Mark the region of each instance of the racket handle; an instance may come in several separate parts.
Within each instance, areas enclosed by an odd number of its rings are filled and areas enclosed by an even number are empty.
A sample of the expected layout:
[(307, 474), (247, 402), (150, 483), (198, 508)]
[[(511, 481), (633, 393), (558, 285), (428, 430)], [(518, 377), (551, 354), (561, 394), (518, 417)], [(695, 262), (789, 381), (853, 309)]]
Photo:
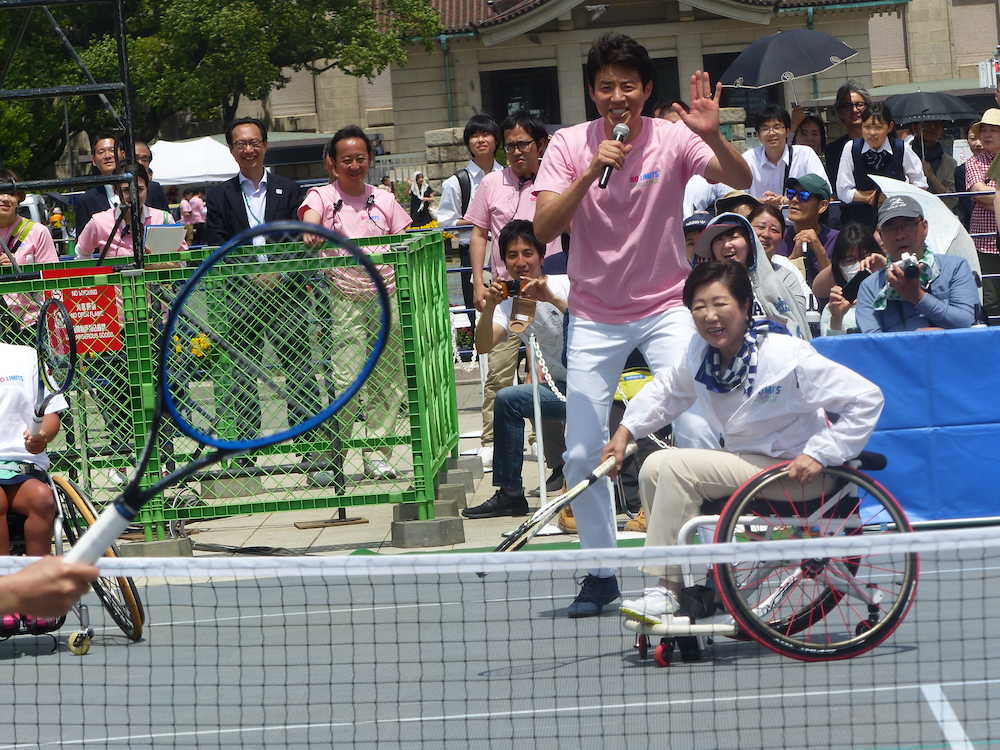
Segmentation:
[(41, 433), (43, 418), (43, 416), (33, 415), (32, 422), (29, 428), (29, 435), (32, 437), (38, 437)]
[(92, 527), (87, 531), (65, 556), (66, 561), (93, 564), (99, 559), (127, 528), (131, 519), (124, 516), (117, 503), (112, 503), (103, 510)]

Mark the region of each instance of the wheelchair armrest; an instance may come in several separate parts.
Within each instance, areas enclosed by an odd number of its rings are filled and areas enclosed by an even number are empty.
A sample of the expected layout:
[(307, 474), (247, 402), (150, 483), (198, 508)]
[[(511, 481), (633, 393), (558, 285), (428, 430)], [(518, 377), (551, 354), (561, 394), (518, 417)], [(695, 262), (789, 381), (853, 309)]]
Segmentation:
[(853, 467), (868, 471), (878, 471), (884, 469), (887, 465), (887, 457), (883, 454), (872, 451), (864, 450), (855, 458), (847, 463)]

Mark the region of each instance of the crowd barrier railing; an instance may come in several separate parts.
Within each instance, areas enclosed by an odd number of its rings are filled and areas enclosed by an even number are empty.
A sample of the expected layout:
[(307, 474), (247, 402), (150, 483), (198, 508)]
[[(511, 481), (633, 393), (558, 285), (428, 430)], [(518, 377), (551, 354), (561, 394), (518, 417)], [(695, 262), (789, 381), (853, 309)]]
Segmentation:
[[(371, 257), (394, 270), (395, 288), (391, 295), (394, 322), (385, 353), (363, 388), (340, 414), (301, 438), (232, 459), (201, 472), (147, 505), (138, 520), (146, 540), (164, 539), (180, 521), (276, 511), (350, 507), (387, 503), (417, 503), (419, 519), (432, 519), (436, 475), (458, 447), (458, 421), (443, 245), (440, 232), (361, 239), (358, 244), (387, 250)], [(160, 254), (142, 271), (121, 268), (122, 259), (27, 266), (22, 272), (43, 271), (41, 280), (0, 280), (0, 294), (20, 311), (51, 295), (61, 296), (70, 312), (78, 336), (79, 366), (60, 434), (49, 448), (53, 472), (68, 474), (99, 505), (113, 500), (138, 461), (156, 404), (155, 365), (165, 311), (182, 284), (208, 252), (204, 249)], [(214, 330), (226, 330), (235, 345), (258, 352), (278, 383), (294, 386), (290, 363), (298, 357), (319, 387), (335, 393), (331, 361), (347, 356), (350, 325), (377, 325), (377, 299), (353, 303), (348, 321), (335, 298), (342, 294), (335, 285), (322, 283), (332, 269), (357, 265), (350, 257), (321, 257), (297, 243), (255, 247), (252, 254), (226, 265), (218, 278), (208, 281), (197, 307)], [(239, 362), (214, 350), (194, 326), (179, 329), (171, 343), (190, 365), (181, 380), (190, 390), (187, 400), (206, 418), (235, 431), (256, 428), (255, 419), (280, 424), (294, 407), (288, 395), (242, 376)], [(148, 486), (174, 467), (187, 463), (199, 449), (195, 441), (167, 428), (140, 484)], [(281, 273), (314, 272), (318, 282), (306, 291), (314, 297), (309, 320), (281, 321)], [(387, 451), (396, 478), (366, 476), (362, 453)], [(291, 357), (268, 337), (268, 320), (297, 331)]]

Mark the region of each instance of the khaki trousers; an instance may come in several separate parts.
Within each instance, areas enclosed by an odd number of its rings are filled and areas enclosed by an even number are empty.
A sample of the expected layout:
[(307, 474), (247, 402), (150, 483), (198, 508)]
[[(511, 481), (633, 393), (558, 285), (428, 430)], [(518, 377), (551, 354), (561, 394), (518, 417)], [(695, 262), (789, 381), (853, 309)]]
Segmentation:
[(497, 392), (503, 388), (513, 384), (521, 340), (516, 334), (509, 334), (507, 339), (492, 349), (488, 355), (488, 373), (484, 388), (482, 415), (483, 424), (481, 438), (481, 445), (493, 444), (493, 433), (494, 405)]
[[(737, 488), (760, 471), (781, 461), (772, 457), (756, 454), (735, 454), (720, 450), (671, 448), (655, 452), (646, 459), (639, 474), (640, 499), (647, 516), (646, 547), (678, 545), (678, 533), (687, 521), (700, 514), (703, 501), (728, 497)], [(804, 486), (793, 480), (784, 480), (775, 486), (775, 499), (791, 498), (798, 499), (819, 497), (823, 489), (823, 479), (817, 479)], [(675, 565), (647, 565), (642, 568), (644, 574), (665, 577), (670, 584), (683, 583), (682, 569)]]

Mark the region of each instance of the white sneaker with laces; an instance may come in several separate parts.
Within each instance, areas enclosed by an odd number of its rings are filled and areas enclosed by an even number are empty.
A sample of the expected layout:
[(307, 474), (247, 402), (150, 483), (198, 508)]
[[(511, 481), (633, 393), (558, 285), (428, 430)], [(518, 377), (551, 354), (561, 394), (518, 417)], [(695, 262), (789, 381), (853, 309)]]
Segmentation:
[(484, 472), (492, 470), (493, 462), (493, 454), (494, 448), (492, 444), (491, 444), (481, 446), (479, 453), (483, 466)]
[(649, 624), (660, 624), (675, 613), (679, 607), (679, 602), (675, 593), (662, 586), (646, 587), (642, 597), (632, 600), (623, 600), (620, 606), (620, 611), (626, 618)]
[(369, 459), (363, 459), (363, 467), (365, 475), (371, 478), (378, 479), (395, 479), (398, 475), (388, 462), (383, 458), (378, 457)]

